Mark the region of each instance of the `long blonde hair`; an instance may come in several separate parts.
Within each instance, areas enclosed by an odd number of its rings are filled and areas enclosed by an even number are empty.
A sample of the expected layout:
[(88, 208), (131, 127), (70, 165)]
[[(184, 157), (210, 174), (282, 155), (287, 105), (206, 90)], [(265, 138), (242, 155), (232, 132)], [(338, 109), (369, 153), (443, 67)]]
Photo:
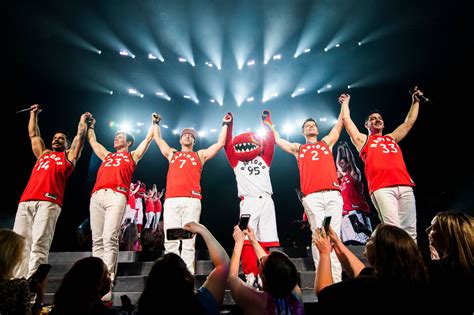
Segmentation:
[(440, 234), (442, 238), (441, 244), (437, 244), (439, 248), (439, 254), (441, 259), (445, 259), (460, 266), (466, 275), (474, 276), (474, 272), (473, 268), (474, 264), (474, 218), (464, 213), (444, 212), (440, 212), (436, 214), (436, 221), (438, 225)]
[(24, 237), (10, 230), (0, 229), (0, 279), (4, 280), (9, 279), (13, 276), (14, 269), (18, 264), (21, 261), (25, 244)]

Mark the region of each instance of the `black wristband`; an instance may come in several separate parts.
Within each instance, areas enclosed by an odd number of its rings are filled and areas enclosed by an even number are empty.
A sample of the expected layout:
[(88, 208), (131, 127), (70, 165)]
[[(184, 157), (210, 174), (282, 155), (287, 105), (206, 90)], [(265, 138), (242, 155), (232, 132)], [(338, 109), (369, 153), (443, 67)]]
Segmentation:
[(226, 125), (229, 126), (230, 124), (230, 122), (224, 122), (226, 121), (222, 122), (222, 126)]
[(159, 122), (161, 121), (153, 121), (153, 124), (159, 125)]

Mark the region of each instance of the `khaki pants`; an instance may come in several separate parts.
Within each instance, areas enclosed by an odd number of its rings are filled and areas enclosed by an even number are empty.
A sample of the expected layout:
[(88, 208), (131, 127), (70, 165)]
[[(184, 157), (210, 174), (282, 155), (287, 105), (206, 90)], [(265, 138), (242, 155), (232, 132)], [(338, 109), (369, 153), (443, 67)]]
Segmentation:
[(108, 267), (112, 281), (115, 279), (117, 270), (119, 247), (119, 235), (122, 219), (124, 215), (127, 200), (126, 196), (111, 189), (102, 189), (97, 191), (92, 195), (90, 203), (90, 220), (92, 232), (92, 256), (101, 258)]
[(61, 207), (55, 203), (47, 201), (27, 201), (21, 202), (18, 206), (13, 231), (25, 237), (25, 241), (24, 256), (16, 270), (15, 277), (20, 278), (24, 277), (29, 278), (36, 270), (40, 264), (48, 262), (49, 251), (53, 237), (57, 220), (61, 211)]
[(194, 222), (198, 223), (200, 219), (201, 207), (201, 203), (199, 199), (186, 197), (167, 198), (164, 204), (164, 213), (163, 222), (164, 226), (165, 246), (166, 253), (174, 253), (178, 255), (183, 259), (192, 275), (195, 270), (194, 266), (195, 252), (195, 241), (196, 237), (181, 240), (182, 244), (182, 249), (180, 254), (179, 250), (180, 240), (168, 240), (166, 237), (166, 230), (170, 228), (182, 228), (187, 222)]

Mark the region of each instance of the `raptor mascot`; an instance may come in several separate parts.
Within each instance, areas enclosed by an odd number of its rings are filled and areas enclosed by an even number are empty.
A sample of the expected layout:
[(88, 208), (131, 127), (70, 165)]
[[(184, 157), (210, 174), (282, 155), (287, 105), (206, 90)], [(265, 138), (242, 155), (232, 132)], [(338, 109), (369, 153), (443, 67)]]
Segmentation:
[[(250, 214), (249, 226), (254, 230), (255, 236), (267, 253), (269, 247), (279, 246), (274, 203), (271, 197), (273, 192), (270, 177), (270, 167), (274, 154), (275, 138), (269, 110), (263, 110), (262, 117), (265, 135), (261, 137), (255, 133), (251, 132), (242, 133), (232, 139), (233, 118), (228, 126), (225, 147), (226, 156), (235, 173), (240, 201), (240, 214)], [(245, 240), (242, 255), (242, 269), (246, 277), (247, 284), (261, 287), (261, 280), (258, 276), (257, 256), (249, 240)]]

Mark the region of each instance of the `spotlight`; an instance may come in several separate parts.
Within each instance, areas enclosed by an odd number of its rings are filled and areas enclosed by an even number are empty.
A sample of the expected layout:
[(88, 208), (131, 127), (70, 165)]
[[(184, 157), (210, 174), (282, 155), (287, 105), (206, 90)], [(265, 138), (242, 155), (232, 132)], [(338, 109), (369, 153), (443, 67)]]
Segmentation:
[(249, 97), (245, 100), (248, 102), (253, 102), (254, 101), (254, 97), (252, 96)]
[(110, 93), (108, 94), (113, 95), (114, 92), (112, 90), (108, 92)]
[(329, 89), (333, 87), (332, 86), (331, 84), (327, 84), (326, 87), (327, 88)]
[(334, 46), (337, 48), (341, 47), (340, 46), (340, 44), (338, 43)]
[(96, 52), (100, 55), (102, 53), (101, 50), (99, 50)]
[(178, 58), (179, 62), (185, 63), (186, 61), (187, 63), (187, 59), (183, 58), (184, 57), (180, 57)]
[(350, 89), (351, 89), (351, 85), (348, 85), (347, 88)]
[(168, 125), (164, 124), (161, 126), (166, 129), (170, 128), (169, 127)]
[(282, 56), (281, 58), (281, 54), (278, 54), (273, 56), (273, 60), (281, 60)]
[(308, 53), (312, 50), (310, 48), (306, 48), (305, 50), (304, 48), (304, 53)]
[(255, 60), (250, 60), (247, 62), (247, 66), (251, 66), (255, 64)]
[(324, 48), (324, 52), (327, 52), (329, 50), (326, 46), (326, 48)]
[(362, 42), (358, 42), (358, 46), (361, 46), (362, 44)]
[(149, 59), (154, 59), (152, 60), (157, 59), (157, 56), (153, 55), (155, 54), (149, 53), (148, 56)]

